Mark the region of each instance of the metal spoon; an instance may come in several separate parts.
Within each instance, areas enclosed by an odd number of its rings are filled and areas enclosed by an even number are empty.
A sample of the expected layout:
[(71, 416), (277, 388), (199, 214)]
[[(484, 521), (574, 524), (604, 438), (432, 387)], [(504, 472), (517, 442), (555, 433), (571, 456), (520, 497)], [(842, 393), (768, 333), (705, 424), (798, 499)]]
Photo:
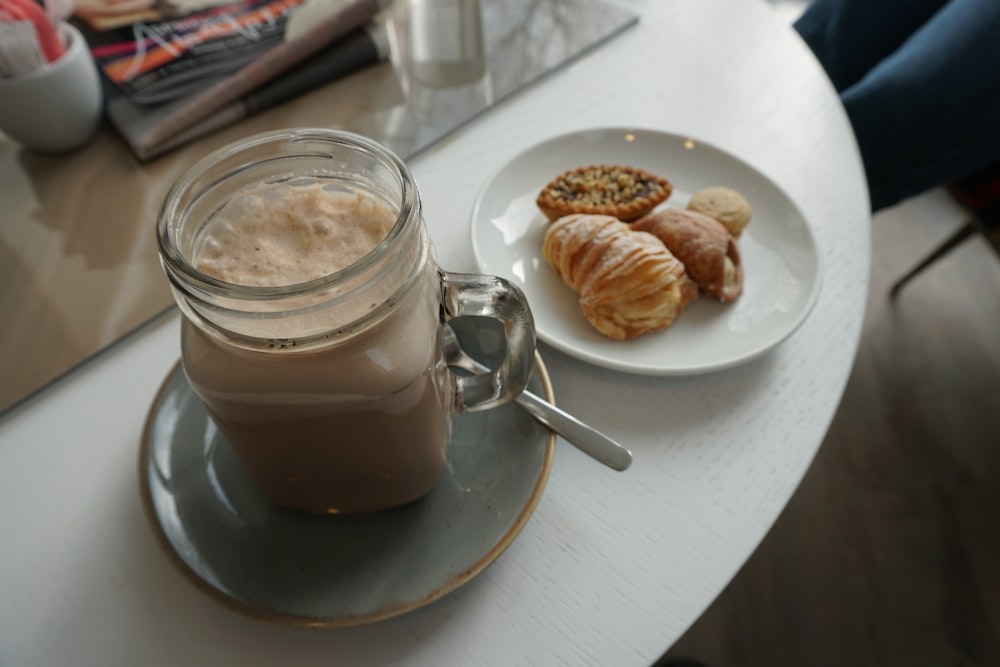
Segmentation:
[[(538, 421), (588, 455), (615, 470), (625, 471), (632, 463), (632, 453), (620, 444), (557, 407), (528, 391), (523, 391), (516, 400), (516, 404)], [(444, 349), (447, 362), (450, 366), (458, 368), (474, 374), (488, 373), (490, 369), (467, 354), (450, 328), (444, 327)]]

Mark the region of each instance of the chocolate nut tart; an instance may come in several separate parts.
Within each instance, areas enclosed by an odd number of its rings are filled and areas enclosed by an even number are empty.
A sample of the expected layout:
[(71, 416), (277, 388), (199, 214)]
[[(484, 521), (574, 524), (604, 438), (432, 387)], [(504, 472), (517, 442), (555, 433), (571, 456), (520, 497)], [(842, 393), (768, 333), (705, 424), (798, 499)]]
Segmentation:
[(560, 175), (547, 184), (536, 199), (536, 204), (550, 221), (572, 214), (608, 215), (625, 222), (638, 219), (669, 198), (673, 188), (670, 182), (663, 178), (637, 168), (615, 165), (591, 165), (570, 170)]

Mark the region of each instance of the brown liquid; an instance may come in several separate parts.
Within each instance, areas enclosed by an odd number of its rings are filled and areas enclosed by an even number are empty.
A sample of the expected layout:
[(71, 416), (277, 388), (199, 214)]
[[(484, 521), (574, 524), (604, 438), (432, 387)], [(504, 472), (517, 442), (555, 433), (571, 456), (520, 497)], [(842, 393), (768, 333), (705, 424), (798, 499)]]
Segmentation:
[(401, 505), (423, 496), (435, 486), (444, 471), (450, 435), (452, 388), (440, 351), (436, 273), (429, 265), (398, 304), (386, 310), (379, 321), (353, 334), (340, 334), (332, 341), (279, 349), (254, 349), (228, 341), (185, 320), (182, 329), (182, 358), (188, 379), (257, 486), (273, 502), (294, 509), (333, 514), (371, 511)]
[[(314, 351), (256, 351), (232, 347), (185, 321), (182, 331), (182, 346), (187, 376), (235, 453), (263, 493), (275, 503), (292, 508), (333, 514), (370, 511), (400, 505), (421, 497), (433, 488), (443, 474), (450, 435), (450, 415), (446, 407), (451, 401), (447, 370), (436, 363), (436, 336), (419, 347), (408, 345), (406, 362), (417, 367), (415, 374), (406, 368), (383, 368), (386, 357), (366, 353), (393, 338), (391, 330), (400, 328), (393, 322), (344, 344)], [(411, 335), (415, 318), (407, 318)]]

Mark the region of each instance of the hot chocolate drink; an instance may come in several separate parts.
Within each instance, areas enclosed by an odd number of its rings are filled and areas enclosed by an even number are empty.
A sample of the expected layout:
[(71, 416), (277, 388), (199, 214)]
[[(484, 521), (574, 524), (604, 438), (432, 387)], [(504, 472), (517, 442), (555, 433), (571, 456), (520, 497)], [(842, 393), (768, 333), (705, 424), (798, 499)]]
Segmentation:
[[(522, 292), (502, 277), (445, 272), (435, 262), (417, 187), (405, 163), (387, 149), (360, 135), (323, 128), (299, 128), (253, 135), (212, 152), (178, 178), (165, 199), (157, 220), (157, 247), (175, 299), (182, 312), (181, 357), (189, 382), (263, 495), (279, 505), (316, 513), (338, 514), (382, 510), (413, 501), (432, 490), (445, 471), (453, 417), (463, 411), (487, 409), (507, 403), (521, 392), (532, 374), (535, 337), (530, 309)], [(467, 315), (488, 316), (501, 322), (507, 349), (491, 373), (461, 376), (449, 372), (442, 344), (442, 329), (450, 319)]]
[[(260, 316), (259, 335), (235, 338), (185, 320), (182, 330), (182, 354), (188, 378), (235, 452), (264, 493), (277, 504), (316, 512), (349, 513), (400, 505), (426, 494), (442, 475), (450, 436), (452, 387), (441, 359), (437, 309), (438, 281), (435, 271), (404, 269), (395, 280), (383, 280), (363, 290), (351, 284), (312, 295), (296, 318)], [(396, 221), (397, 213), (369, 194), (315, 181), (251, 185), (237, 192), (205, 223), (192, 252), (192, 264), (201, 272), (229, 284), (260, 287), (288, 286), (313, 281), (356, 264), (386, 238)], [(364, 298), (351, 298), (351, 288)], [(335, 308), (324, 305), (337, 298)]]

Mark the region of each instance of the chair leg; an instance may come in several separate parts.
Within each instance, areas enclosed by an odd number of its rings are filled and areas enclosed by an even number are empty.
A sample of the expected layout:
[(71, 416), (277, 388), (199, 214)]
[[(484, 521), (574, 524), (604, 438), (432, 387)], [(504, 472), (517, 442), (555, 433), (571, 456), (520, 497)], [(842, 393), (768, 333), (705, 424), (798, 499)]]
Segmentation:
[(960, 229), (925, 258), (910, 271), (899, 279), (892, 287), (889, 295), (891, 299), (895, 299), (903, 286), (918, 274), (978, 231), (979, 227), (973, 221), (969, 221)]
[(994, 220), (992, 223), (984, 225), (982, 230), (992, 248), (1000, 259), (1000, 221)]

